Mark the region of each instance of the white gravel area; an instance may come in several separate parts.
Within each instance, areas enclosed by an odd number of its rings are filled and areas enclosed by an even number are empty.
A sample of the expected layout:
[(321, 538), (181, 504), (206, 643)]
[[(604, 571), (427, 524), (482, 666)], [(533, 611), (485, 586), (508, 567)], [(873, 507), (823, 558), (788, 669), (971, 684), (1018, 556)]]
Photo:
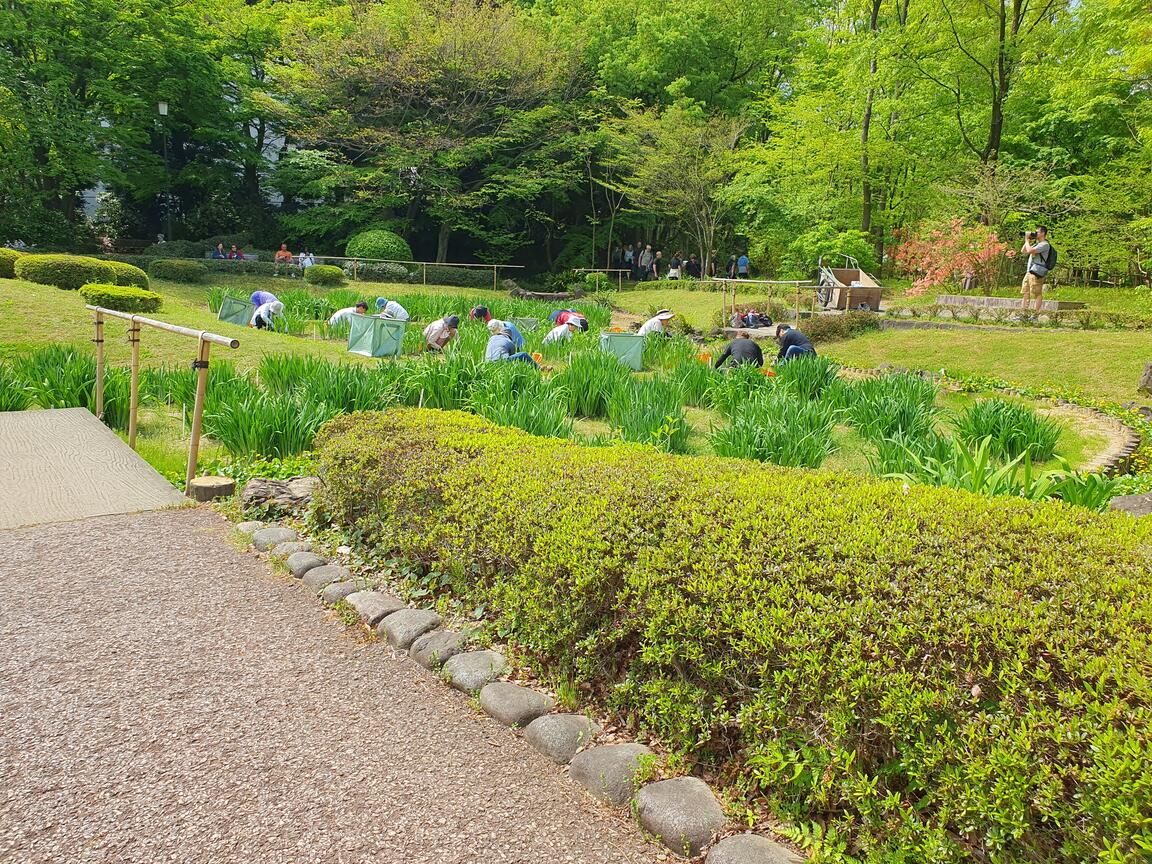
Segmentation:
[(626, 819), (591, 802), (559, 769), (510, 731), (469, 709), (466, 698), (378, 642), (357, 640), (290, 577), (277, 574), (227, 543), (228, 523), (207, 508), (100, 518), (0, 533), (0, 862), (261, 862), (485, 862), (642, 862), (666, 859)]

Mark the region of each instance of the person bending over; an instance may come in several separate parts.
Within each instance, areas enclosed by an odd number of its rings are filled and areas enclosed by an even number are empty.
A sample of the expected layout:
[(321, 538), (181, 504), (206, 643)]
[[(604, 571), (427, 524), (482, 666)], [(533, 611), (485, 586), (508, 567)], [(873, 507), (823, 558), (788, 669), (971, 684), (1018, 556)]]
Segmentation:
[(381, 297), (376, 299), (376, 306), (379, 315), (385, 318), (401, 321), (408, 321), (410, 317), (406, 309), (396, 301)]
[(764, 363), (763, 353), (759, 345), (752, 339), (746, 331), (739, 331), (735, 337), (726, 347), (715, 364), (715, 369), (720, 369), (725, 363), (730, 361), (732, 367), (743, 364), (750, 364), (756, 367), (762, 367)]
[[(516, 326), (511, 321), (503, 321), (504, 328), (507, 334), (512, 340), (515, 347), (518, 351), (523, 349), (525, 345), (525, 339)], [(486, 323), (493, 320), (490, 310), (484, 306), (476, 306), (470, 311), (469, 316), (471, 320), (482, 321)]]
[(580, 319), (570, 318), (564, 323), (559, 324), (546, 334), (542, 342), (543, 345), (561, 342), (570, 340), (574, 334), (580, 330)]
[(485, 352), (485, 362), (491, 362), (507, 360), (528, 362), (534, 366), (538, 365), (531, 355), (523, 351), (516, 352), (514, 343), (507, 331), (505, 322), (493, 318), (487, 324), (490, 335)]
[(779, 324), (776, 331), (776, 340), (780, 346), (776, 361), (778, 363), (785, 362), (800, 356), (815, 356), (816, 352), (812, 343), (805, 335), (798, 330), (786, 324)]
[(423, 334), (429, 350), (441, 351), (456, 337), (459, 323), (459, 317), (455, 315), (447, 315), (431, 323), (424, 329)]
[(359, 301), (354, 306), (343, 308), (337, 311), (329, 318), (328, 323), (330, 326), (349, 321), (354, 314), (366, 315), (368, 310), (368, 304), (364, 301)]

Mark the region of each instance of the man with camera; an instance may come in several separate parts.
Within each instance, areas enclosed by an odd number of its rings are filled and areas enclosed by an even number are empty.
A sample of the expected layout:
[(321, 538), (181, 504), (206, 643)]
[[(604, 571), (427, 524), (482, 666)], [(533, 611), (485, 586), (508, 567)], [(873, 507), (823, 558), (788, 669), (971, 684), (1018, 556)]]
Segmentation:
[(1022, 308), (1027, 309), (1030, 298), (1035, 301), (1035, 311), (1040, 312), (1042, 307), (1045, 278), (1055, 264), (1053, 251), (1047, 239), (1047, 230), (1045, 226), (1038, 226), (1035, 231), (1027, 232), (1021, 252), (1029, 256), (1025, 275), (1022, 284)]

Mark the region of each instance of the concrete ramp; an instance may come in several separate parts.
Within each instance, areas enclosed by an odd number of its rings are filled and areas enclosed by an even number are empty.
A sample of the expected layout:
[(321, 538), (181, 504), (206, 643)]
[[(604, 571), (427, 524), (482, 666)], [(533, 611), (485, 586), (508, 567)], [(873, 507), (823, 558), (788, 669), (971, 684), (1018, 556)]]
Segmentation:
[(0, 413), (0, 529), (81, 519), (88, 517), (148, 511), (186, 502), (186, 498), (87, 409), (75, 408)]

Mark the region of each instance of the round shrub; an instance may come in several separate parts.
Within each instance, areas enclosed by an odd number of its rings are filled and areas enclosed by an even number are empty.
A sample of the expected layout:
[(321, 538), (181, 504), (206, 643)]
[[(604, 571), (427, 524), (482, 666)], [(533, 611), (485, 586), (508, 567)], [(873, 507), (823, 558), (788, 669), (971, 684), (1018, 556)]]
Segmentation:
[(328, 286), (341, 284), (344, 279), (344, 271), (339, 267), (331, 265), (315, 264), (305, 269), (305, 279), (309, 284)]
[(157, 258), (149, 266), (149, 274), (154, 278), (183, 283), (196, 284), (204, 282), (209, 271), (201, 262), (176, 259)]
[(119, 286), (131, 286), (143, 289), (149, 288), (149, 281), (147, 273), (140, 268), (131, 264), (115, 261), (106, 261), (115, 271), (115, 284)]
[(346, 253), (347, 257), (379, 259), (398, 261), (411, 261), (413, 254), (408, 243), (400, 235), (385, 229), (371, 229), (360, 233), (351, 238), (346, 245)]
[(36, 283), (50, 285), (66, 290), (76, 290), (85, 284), (94, 282), (115, 283), (116, 274), (110, 262), (87, 257), (62, 254), (30, 254), (20, 257), (15, 263), (14, 273), (17, 277)]
[(347, 277), (369, 282), (407, 283), (412, 281), (412, 274), (405, 265), (390, 262), (376, 263), (361, 263), (348, 261), (344, 267), (344, 272)]
[(14, 249), (0, 248), (0, 278), (11, 278), (15, 275), (14, 268), (17, 260), (25, 254)]
[(95, 283), (82, 286), (79, 292), (89, 304), (119, 311), (134, 313), (154, 312), (162, 306), (163, 296), (155, 292), (137, 287)]

